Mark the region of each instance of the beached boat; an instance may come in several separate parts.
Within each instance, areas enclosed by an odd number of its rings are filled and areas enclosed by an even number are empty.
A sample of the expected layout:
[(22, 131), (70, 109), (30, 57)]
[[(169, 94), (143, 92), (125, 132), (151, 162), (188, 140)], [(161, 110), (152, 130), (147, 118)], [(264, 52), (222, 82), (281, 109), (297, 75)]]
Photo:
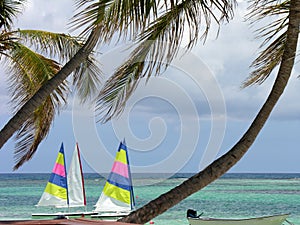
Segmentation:
[(97, 212), (97, 215), (93, 215), (90, 217), (99, 219), (110, 220), (115, 220), (119, 218), (127, 215), (134, 209), (135, 205), (131, 174), (129, 161), (127, 149), (125, 141), (120, 143), (111, 171), (108, 177), (102, 192), (95, 206), (94, 212)]
[(225, 219), (218, 218), (214, 218), (197, 216), (197, 215), (196, 211), (189, 209), (187, 212), (187, 218), (189, 222), (190, 225), (282, 225), (282, 223), (286, 220), (289, 215), (290, 214), (283, 214), (267, 216), (249, 218), (239, 219), (233, 219), (223, 218)]
[[(84, 183), (79, 149), (78, 144), (76, 144), (69, 170), (67, 175), (66, 170), (66, 165), (65, 160), (64, 147), (61, 143), (61, 147), (59, 152), (53, 169), (50, 178), (42, 195), (37, 205), (35, 206), (44, 206), (58, 208), (67, 208), (67, 212), (42, 213), (38, 213), (32, 214), (32, 217), (40, 217), (44, 218), (47, 217), (51, 218), (66, 217), (83, 217), (88, 215), (97, 214), (94, 212), (87, 212), (86, 210), (86, 201)], [(72, 211), (69, 209), (74, 207), (84, 207), (85, 209), (84, 211)]]

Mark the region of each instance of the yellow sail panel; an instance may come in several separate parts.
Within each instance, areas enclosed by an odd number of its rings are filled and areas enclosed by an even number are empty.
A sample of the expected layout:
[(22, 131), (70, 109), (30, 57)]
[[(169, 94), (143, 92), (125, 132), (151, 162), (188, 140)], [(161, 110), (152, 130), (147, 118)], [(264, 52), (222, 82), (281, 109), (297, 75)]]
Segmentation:
[(103, 192), (106, 196), (108, 196), (125, 203), (130, 204), (130, 191), (123, 189), (109, 183), (106, 183), (104, 187)]
[(46, 188), (45, 187), (45, 192), (46, 192), (54, 196), (58, 197), (62, 199), (67, 199), (67, 189), (63, 187), (56, 185), (52, 183), (48, 182)]
[(122, 149), (121, 149), (117, 152), (115, 161), (117, 161), (121, 162), (125, 164), (128, 164), (127, 161), (126, 151)]
[(64, 157), (63, 153), (59, 152), (58, 157), (57, 155), (56, 163), (62, 165), (64, 165)]

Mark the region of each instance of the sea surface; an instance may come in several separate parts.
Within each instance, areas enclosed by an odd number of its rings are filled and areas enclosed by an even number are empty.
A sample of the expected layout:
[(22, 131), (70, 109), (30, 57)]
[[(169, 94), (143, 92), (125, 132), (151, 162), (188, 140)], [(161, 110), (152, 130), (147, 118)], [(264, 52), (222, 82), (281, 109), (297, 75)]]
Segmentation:
[[(300, 174), (227, 174), (203, 189), (189, 197), (163, 214), (153, 219), (152, 223), (160, 225), (188, 225), (186, 218), (186, 210), (190, 208), (196, 210), (205, 216), (216, 217), (233, 218), (250, 217), (286, 213), (290, 213), (288, 220), (294, 224), (300, 224)], [(48, 174), (13, 174), (0, 174), (0, 220), (11, 219), (30, 219), (32, 213), (47, 212), (54, 212), (55, 209), (44, 208), (35, 206), (43, 192), (50, 175)], [(138, 208), (184, 181), (191, 174), (178, 174), (170, 178), (162, 178), (158, 175), (154, 176), (145, 176), (141, 175), (134, 177), (134, 189), (137, 206)], [(98, 199), (105, 182), (104, 178), (97, 174), (85, 174), (85, 181), (88, 206), (88, 210), (92, 210), (94, 205)]]

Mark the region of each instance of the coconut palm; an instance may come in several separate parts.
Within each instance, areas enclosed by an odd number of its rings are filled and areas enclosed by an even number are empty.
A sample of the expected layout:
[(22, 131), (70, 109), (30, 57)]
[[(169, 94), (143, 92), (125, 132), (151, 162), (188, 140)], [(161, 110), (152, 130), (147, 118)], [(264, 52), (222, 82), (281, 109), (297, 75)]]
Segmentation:
[[(185, 18), (190, 25), (190, 29), (194, 29), (194, 34), (189, 46), (190, 48), (198, 37), (198, 31), (203, 21), (196, 16), (204, 17), (204, 24), (206, 27), (203, 37), (205, 37), (210, 27), (211, 19), (215, 20), (218, 23), (225, 19), (229, 19), (232, 14), (232, 1), (212, 1), (208, 3), (205, 1), (198, 2), (195, 6), (200, 12), (194, 10), (192, 14), (188, 11), (193, 7), (193, 2), (186, 4), (181, 4), (179, 8), (173, 8), (175, 1), (171, 1), (170, 3), (150, 0), (144, 1), (91, 1), (77, 0), (77, 6), (80, 12), (74, 16), (73, 22), (73, 29), (87, 27), (83, 30), (82, 35), (88, 35), (87, 41), (69, 61), (59, 70), (57, 74), (45, 82), (31, 98), (26, 101), (4, 127), (0, 132), (0, 149), (12, 135), (21, 128), (34, 112), (59, 85), (63, 83), (66, 78), (88, 57), (96, 45), (99, 39), (104, 42), (108, 42), (113, 38), (115, 33), (119, 33), (119, 38), (123, 37), (136, 38), (136, 32), (145, 31), (147, 26), (150, 26), (155, 18), (160, 19), (165, 27), (164, 32), (167, 32), (168, 26), (168, 21), (172, 21), (172, 13), (177, 12)], [(165, 19), (158, 17), (161, 6), (165, 7), (165, 11), (176, 10), (169, 12)], [(215, 16), (212, 10), (214, 8), (220, 15), (219, 19)], [(26, 159), (26, 150), (24, 147), (23, 155)], [(168, 28), (177, 29), (176, 24)], [(173, 49), (179, 46), (175, 41)], [(179, 16), (176, 20), (182, 20), (181, 16)], [(29, 153), (29, 159), (32, 154)]]
[[(250, 147), (262, 128), (279, 98), (283, 92), (293, 68), (299, 30), (299, 4), (296, 0), (290, 1), (265, 0), (261, 1), (254, 0), (252, 4), (252, 11), (250, 15), (255, 19), (278, 16), (272, 23), (259, 30), (261, 36), (266, 38), (264, 44), (270, 43), (253, 63), (254, 70), (250, 77), (245, 81), (244, 86), (262, 82), (269, 76), (276, 66), (280, 65), (277, 78), (269, 97), (251, 125), (242, 138), (225, 154), (202, 171), (178, 186), (120, 220), (124, 222), (145, 223), (167, 210), (185, 198), (204, 187), (222, 175), (240, 160)], [(205, 18), (207, 27), (201, 37), (205, 38), (212, 18), (217, 21), (230, 17), (233, 2), (217, 1), (203, 1), (199, 2), (191, 1), (169, 1), (165, 7), (166, 11), (161, 10), (159, 14), (154, 14), (150, 23), (147, 21), (136, 28), (141, 28), (141, 34), (137, 36), (138, 46), (132, 53), (128, 60), (122, 65), (117, 70), (106, 83), (99, 96), (98, 103), (99, 114), (103, 115), (102, 120), (106, 121), (121, 113), (127, 100), (142, 77), (148, 77), (159, 73), (164, 67), (160, 62), (170, 62), (175, 55), (181, 41), (184, 25), (188, 25), (190, 36), (188, 50), (192, 47), (199, 37), (199, 27), (201, 19)], [(116, 22), (111, 26), (127, 27), (118, 20), (123, 21), (123, 17), (117, 11), (113, 11), (111, 20)], [(221, 12), (221, 16), (218, 20), (210, 10), (212, 5)], [(133, 18), (129, 16), (133, 20), (133, 24), (136, 24)], [(118, 5), (118, 9), (123, 8)], [(167, 47), (166, 42), (170, 43)]]
[[(136, 86), (140, 78), (154, 74), (158, 74), (160, 70), (164, 68), (159, 62), (171, 60), (175, 56), (181, 41), (183, 31), (186, 24), (190, 33), (188, 49), (194, 46), (198, 39), (205, 38), (212, 20), (218, 22), (231, 18), (235, 1), (227, 1), (223, 0), (215, 1), (165, 1), (161, 2), (148, 0), (144, 1), (86, 1), (80, 0), (77, 5), (82, 6), (86, 3), (91, 5), (75, 16), (75, 28), (90, 23), (85, 32), (91, 32), (90, 38), (82, 49), (86, 57), (93, 48), (99, 37), (105, 41), (110, 41), (116, 32), (120, 38), (124, 36), (138, 41), (139, 45), (132, 53), (131, 57), (112, 76), (104, 86), (99, 97), (99, 110), (108, 110), (108, 114), (102, 120), (107, 120), (121, 112), (126, 101)], [(266, 102), (245, 134), (236, 144), (233, 148), (202, 171), (178, 186), (134, 212), (122, 220), (126, 222), (145, 223), (165, 211), (193, 193), (199, 190), (222, 175), (238, 162), (255, 140), (279, 98), (283, 92), (293, 68), (300, 24), (300, 2), (296, 0), (285, 1), (281, 2), (276, 0), (254, 0), (253, 5), (254, 14), (263, 17), (270, 15), (277, 15), (281, 12), (284, 17), (277, 23), (275, 22), (268, 27), (261, 29), (267, 41), (272, 41), (254, 63), (255, 69), (251, 77), (244, 83), (247, 85), (263, 81), (277, 65), (280, 65), (273, 88)], [(40, 90), (48, 96), (68, 75), (68, 62), (58, 74), (48, 81)], [(40, 99), (46, 99), (36, 94), (35, 100), (39, 103), (30, 108), (26, 112), (30, 114), (40, 103)], [(164, 43), (165, 39), (172, 44), (165, 50)], [(204, 33), (198, 34), (204, 20)], [(51, 88), (47, 87), (50, 83), (54, 84)], [(76, 54), (75, 59), (82, 57)], [(74, 65), (73, 58), (69, 61)], [(276, 36), (282, 31), (282, 35)]]
[(274, 85), (266, 101), (248, 129), (239, 141), (225, 154), (217, 159), (203, 170), (166, 193), (153, 200), (119, 221), (125, 222), (143, 224), (164, 212), (192, 194), (198, 191), (218, 178), (226, 172), (241, 159), (248, 150), (258, 135), (260, 131), (269, 117), (272, 110), (283, 93), (292, 71), (294, 65), (299, 33), (300, 21), (300, 1), (296, 0), (285, 1), (281, 2), (277, 1), (264, 1), (254, 0), (252, 6), (252, 13), (249, 15), (259, 20), (269, 16), (278, 16), (274, 22), (259, 30), (260, 34), (266, 38), (263, 47), (268, 41), (272, 41), (253, 63), (254, 70), (250, 77), (245, 81), (244, 86), (248, 86), (257, 83), (263, 82), (271, 73), (278, 64), (279, 68)]
[[(13, 18), (19, 12), (23, 1), (2, 1), (1, 6), (1, 14), (0, 53), (2, 61), (5, 61), (5, 65), (6, 71), (9, 76), (9, 88), (11, 95), (11, 105), (16, 113), (34, 94), (34, 93), (50, 79), (56, 75), (61, 68), (61, 63), (67, 61), (74, 56), (77, 51), (83, 46), (83, 42), (82, 38), (74, 37), (67, 35), (35, 30), (23, 30), (11, 31)], [(18, 131), (16, 135), (16, 139), (15, 158), (16, 164), (14, 168), (16, 169), (31, 158), (35, 152), (39, 144), (47, 135), (56, 113), (60, 108), (66, 104), (66, 100), (69, 90), (67, 81), (63, 81), (49, 93), (33, 111), (25, 117), (18, 115), (22, 122), (13, 124)], [(76, 86), (83, 99), (87, 99), (96, 89), (100, 72), (99, 68), (92, 56), (84, 58), (74, 72), (73, 82)], [(57, 57), (60, 63), (50, 58)]]
[[(113, 21), (110, 28), (112, 33), (103, 34), (103, 39), (109, 40), (116, 31), (120, 37), (124, 35), (137, 41), (137, 46), (127, 61), (117, 69), (105, 84), (99, 95), (98, 104), (99, 115), (104, 115), (101, 120), (106, 121), (119, 114), (141, 78), (156, 75), (166, 68), (161, 62), (170, 62), (176, 54), (182, 39), (183, 30), (188, 29), (190, 38), (187, 50), (193, 47), (198, 39), (205, 38), (212, 21), (220, 22), (231, 18), (235, 1), (170, 1), (160, 3), (153, 1), (144, 2), (110, 1), (111, 7), (105, 10), (107, 22)], [(300, 20), (299, 13), (299, 4), (296, 0), (288, 1), (266, 0), (252, 0), (252, 16), (255, 20), (267, 17), (279, 16), (271, 23), (259, 31), (262, 37), (266, 37), (264, 43), (265, 49), (253, 63), (254, 70), (250, 77), (245, 81), (244, 86), (262, 82), (269, 76), (276, 66), (280, 65), (277, 78), (269, 97), (248, 130), (233, 148), (202, 171), (178, 186), (120, 220), (124, 222), (145, 223), (167, 210), (185, 198), (204, 187), (222, 175), (240, 160), (250, 147), (259, 133), (279, 98), (283, 92), (293, 68), (298, 37)], [(81, 13), (82, 18), (77, 21), (79, 26), (85, 23), (87, 18), (94, 20), (97, 7), (105, 3), (97, 2)], [(129, 34), (124, 32), (130, 25)], [(134, 9), (130, 8), (133, 4), (137, 4)], [(204, 32), (200, 33), (200, 26)], [(143, 9), (146, 5), (149, 9)], [(143, 12), (149, 12), (142, 16)]]

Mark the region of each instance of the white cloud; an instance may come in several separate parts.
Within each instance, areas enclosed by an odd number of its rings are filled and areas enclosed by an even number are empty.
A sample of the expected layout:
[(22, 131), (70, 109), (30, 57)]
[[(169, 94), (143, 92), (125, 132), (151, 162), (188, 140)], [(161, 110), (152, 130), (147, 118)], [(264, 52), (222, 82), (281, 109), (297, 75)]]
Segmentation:
[[(7, 89), (6, 80), (5, 78), (7, 77), (5, 73), (1, 67), (0, 68), (0, 115), (5, 116), (9, 115), (9, 106), (8, 108), (9, 99), (10, 99), (8, 95)], [(2, 65), (1, 63), (0, 65)]]
[(29, 0), (24, 10), (22, 15), (18, 16), (15, 27), (22, 29), (36, 29), (47, 30), (55, 32), (67, 32), (67, 25), (69, 21), (73, 14), (74, 9), (73, 4), (74, 6), (74, 1), (70, 0), (63, 0), (65, 1), (57, 0), (53, 0), (49, 1), (43, 0)]
[[(265, 83), (259, 86), (255, 86), (244, 89), (240, 89), (242, 82), (248, 77), (251, 72), (250, 66), (254, 58), (258, 56), (259, 46), (262, 40), (255, 40), (254, 27), (250, 28), (249, 23), (244, 21), (244, 17), (246, 14), (246, 3), (241, 1), (236, 11), (234, 20), (229, 23), (221, 26), (219, 36), (216, 40), (210, 36), (204, 45), (200, 44), (193, 49), (193, 53), (200, 57), (213, 73), (221, 86), (222, 91), (226, 100), (227, 114), (230, 119), (237, 120), (251, 120), (256, 114), (267, 97), (274, 81), (275, 73), (270, 76)], [(286, 89), (277, 106), (273, 111), (271, 119), (289, 120), (294, 119), (299, 120), (300, 107), (297, 100), (299, 97), (299, 79), (295, 80), (295, 74), (290, 80), (290, 82)], [(294, 73), (299, 75), (300, 71), (299, 66), (296, 63)]]

